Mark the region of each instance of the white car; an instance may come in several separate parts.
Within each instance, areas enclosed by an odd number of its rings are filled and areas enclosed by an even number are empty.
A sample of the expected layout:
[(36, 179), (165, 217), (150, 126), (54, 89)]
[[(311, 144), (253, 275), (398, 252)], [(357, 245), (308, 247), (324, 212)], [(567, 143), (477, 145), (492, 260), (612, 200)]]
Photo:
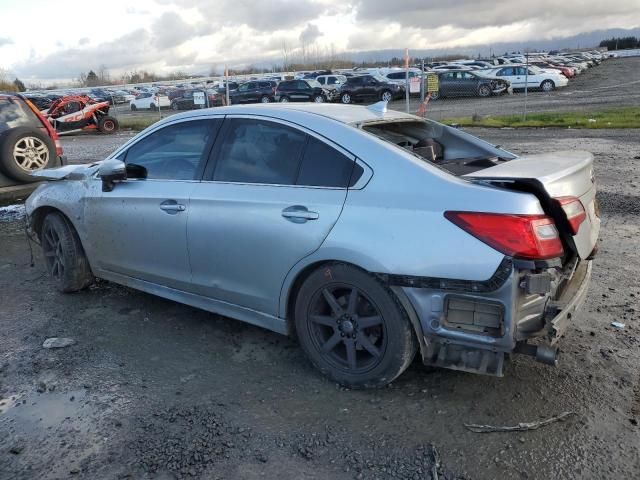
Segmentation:
[(322, 85), (325, 88), (333, 90), (337, 89), (340, 85), (345, 84), (347, 80), (346, 76), (338, 74), (332, 74), (330, 75), (320, 75), (316, 77), (316, 81)]
[(565, 87), (568, 83), (568, 79), (562, 75), (559, 71), (545, 71), (534, 66), (529, 66), (527, 71), (527, 66), (509, 65), (503, 65), (502, 67), (494, 69), (482, 71), (483, 76), (500, 78), (508, 80), (514, 90), (527, 88), (532, 89), (540, 89), (546, 92), (551, 91), (559, 87)]
[(130, 101), (130, 109), (133, 111), (140, 109), (149, 109), (166, 108), (170, 107), (170, 101), (168, 96), (164, 95), (149, 93), (142, 93), (135, 99)]

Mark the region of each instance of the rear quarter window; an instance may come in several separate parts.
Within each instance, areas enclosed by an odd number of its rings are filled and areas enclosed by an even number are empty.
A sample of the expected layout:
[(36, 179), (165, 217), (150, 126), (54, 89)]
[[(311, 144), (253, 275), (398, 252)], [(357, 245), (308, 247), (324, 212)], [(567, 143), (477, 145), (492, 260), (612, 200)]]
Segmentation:
[[(334, 148), (315, 138), (310, 137), (305, 151), (298, 176), (297, 185), (345, 188), (351, 184), (352, 185), (356, 182), (351, 180), (355, 162), (351, 159)], [(360, 170), (358, 177), (363, 173)]]
[(37, 128), (43, 126), (40, 121), (27, 104), (17, 98), (0, 98), (0, 132), (19, 127), (32, 127)]

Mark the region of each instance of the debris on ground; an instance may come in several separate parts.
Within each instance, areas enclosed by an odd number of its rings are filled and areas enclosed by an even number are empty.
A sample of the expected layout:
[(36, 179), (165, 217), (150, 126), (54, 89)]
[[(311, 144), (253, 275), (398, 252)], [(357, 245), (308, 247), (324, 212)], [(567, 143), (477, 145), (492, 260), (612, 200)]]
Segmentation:
[(625, 328), (625, 324), (623, 323), (614, 321), (614, 322), (611, 323), (611, 327), (612, 326), (617, 329), (623, 329)]
[(42, 346), (44, 348), (50, 349), (55, 348), (64, 348), (75, 344), (76, 342), (73, 338), (57, 337), (50, 337), (52, 338), (47, 338), (44, 342)]
[(496, 426), (488, 425), (468, 424), (464, 424), (466, 428), (476, 433), (502, 432), (521, 431), (535, 430), (539, 428), (555, 422), (564, 420), (565, 418), (576, 414), (576, 412), (568, 411), (553, 417), (539, 421), (519, 423), (514, 426)]

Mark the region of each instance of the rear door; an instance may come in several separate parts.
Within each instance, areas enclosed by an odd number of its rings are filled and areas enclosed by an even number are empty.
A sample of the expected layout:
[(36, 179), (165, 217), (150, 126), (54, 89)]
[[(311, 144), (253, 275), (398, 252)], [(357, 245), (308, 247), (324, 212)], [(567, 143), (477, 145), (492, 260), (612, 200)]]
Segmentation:
[(349, 179), (354, 167), (354, 158), (336, 146), (306, 130), (279, 120), (238, 116), (227, 116), (224, 127), (217, 141), (203, 181), (195, 186), (191, 196), (188, 224), (188, 243), (194, 287), (197, 293), (211, 298), (272, 315), (277, 315), (281, 287), (288, 271), (301, 259), (318, 249), (337, 220), (345, 201)]
[(88, 204), (86, 214), (88, 225), (87, 229), (95, 260), (93, 267), (108, 272), (182, 290), (190, 290), (191, 276), (187, 248), (187, 218), (189, 214), (189, 198), (199, 178), (222, 120), (186, 120), (165, 126), (147, 135), (117, 156), (129, 166), (133, 164), (146, 168), (147, 179), (129, 179), (117, 183), (111, 192), (102, 192), (97, 200)]

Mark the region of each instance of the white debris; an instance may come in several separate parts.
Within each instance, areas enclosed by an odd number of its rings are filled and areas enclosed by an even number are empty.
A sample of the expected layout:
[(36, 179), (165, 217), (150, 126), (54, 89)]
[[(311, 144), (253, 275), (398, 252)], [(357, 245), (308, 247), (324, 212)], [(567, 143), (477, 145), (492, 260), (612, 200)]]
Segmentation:
[(77, 342), (71, 338), (57, 337), (53, 337), (45, 340), (42, 346), (47, 349), (56, 348), (62, 348), (70, 346), (75, 344)]
[(0, 221), (7, 221), (5, 222), (13, 221), (21, 219), (25, 216), (25, 206), (22, 204), (14, 204), (0, 207)]
[(623, 329), (625, 328), (625, 324), (620, 322), (615, 322), (615, 321), (611, 323), (611, 326), (618, 329)]

